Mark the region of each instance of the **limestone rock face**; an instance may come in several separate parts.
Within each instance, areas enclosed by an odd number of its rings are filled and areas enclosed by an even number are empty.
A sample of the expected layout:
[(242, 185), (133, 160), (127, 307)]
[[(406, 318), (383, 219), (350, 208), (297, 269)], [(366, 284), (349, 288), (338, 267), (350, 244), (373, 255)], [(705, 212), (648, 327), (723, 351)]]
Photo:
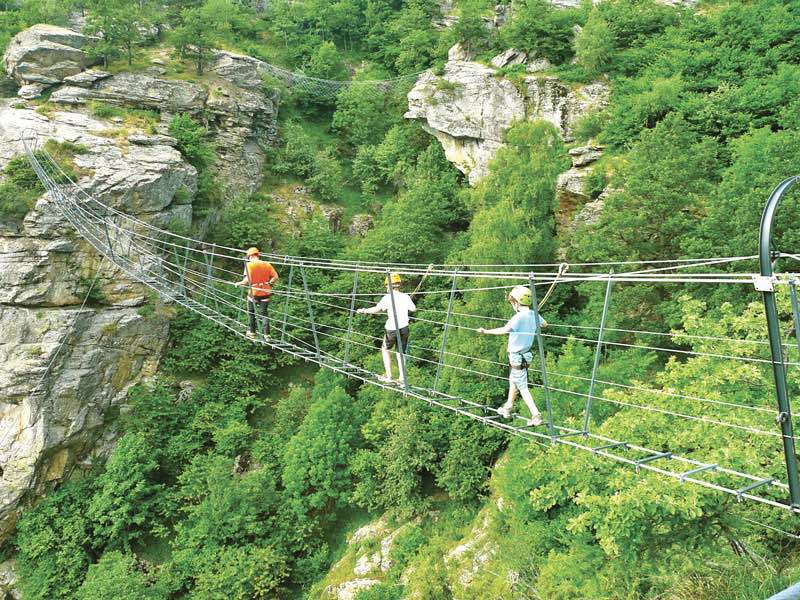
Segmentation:
[(91, 64), (91, 60), (87, 53), (82, 50), (89, 40), (88, 36), (66, 29), (50, 25), (39, 24), (20, 32), (11, 40), (3, 57), (3, 63), (6, 73), (22, 85), (30, 83), (39, 83), (49, 85), (59, 83), (66, 77), (77, 74)]
[(81, 104), (90, 99), (108, 102), (114, 104), (139, 108), (148, 108), (172, 113), (183, 112), (197, 114), (203, 109), (207, 96), (206, 89), (195, 83), (160, 79), (141, 73), (122, 73), (95, 81), (91, 86), (67, 86), (54, 92), (50, 99), (55, 103)]
[[(560, 239), (569, 240), (580, 225), (596, 223), (599, 219), (605, 204), (605, 192), (595, 199), (591, 197), (585, 188), (585, 180), (592, 172), (596, 168), (595, 163), (602, 155), (603, 150), (602, 146), (585, 146), (573, 148), (569, 151), (572, 167), (559, 175), (556, 185), (556, 223)], [(566, 258), (566, 248), (562, 248), (557, 251), (557, 256), (560, 260)]]
[(17, 583), (16, 568), (16, 563), (13, 559), (0, 563), (0, 595), (5, 600), (21, 600), (21, 595), (16, 588)]
[[(62, 479), (79, 463), (96, 452), (98, 440), (107, 436), (103, 421), (109, 408), (123, 402), (128, 388), (144, 376), (153, 375), (167, 337), (168, 321), (159, 315), (147, 317), (139, 314), (139, 307), (147, 298), (144, 288), (107, 265), (85, 241), (78, 236), (46, 193), (20, 224), (0, 223), (0, 470), (0, 542), (10, 534), (27, 495), (37, 494), (48, 482)], [(197, 186), (195, 169), (185, 162), (177, 150), (165, 144), (138, 145), (119, 143), (101, 135), (112, 124), (80, 113), (56, 111), (46, 116), (26, 108), (13, 108), (9, 100), (0, 102), (0, 169), (23, 150), (23, 137), (33, 130), (41, 140), (67, 141), (85, 148), (73, 157), (83, 189), (97, 198), (140, 219), (162, 226), (172, 222), (187, 224), (191, 221), (191, 201)], [(96, 274), (95, 288), (103, 300), (80, 307)]]
[(409, 106), (405, 118), (422, 120), (424, 128), (435, 136), (443, 146), (447, 159), (468, 176), (470, 183), (474, 184), (486, 174), (488, 163), (502, 144), (503, 135), (513, 121), (525, 117), (525, 99), (518, 89), (508, 80), (496, 78), (494, 69), (473, 62), (459, 61), (447, 61), (444, 74), (441, 78), (429, 72), (422, 74), (408, 96)]
[(277, 135), (276, 120), (277, 108), (273, 100), (260, 91), (261, 75), (253, 75), (254, 80), (248, 79), (247, 70), (255, 60), (248, 57), (224, 62), (232, 65), (229, 72), (221, 66), (222, 75), (208, 87), (196, 83), (163, 79), (147, 73), (122, 73), (106, 77), (98, 77), (89, 83), (89, 76), (53, 91), (51, 102), (79, 106), (93, 100), (134, 108), (147, 108), (161, 112), (164, 128), (173, 114), (186, 113), (204, 121), (211, 131), (219, 158), (214, 167), (231, 191), (250, 193), (259, 187), (265, 156), (263, 146), (271, 144)]
[[(439, 77), (430, 72), (422, 74), (408, 96), (409, 107), (404, 117), (422, 121), (425, 128), (440, 141), (448, 159), (467, 176), (473, 185), (486, 175), (489, 162), (503, 144), (503, 136), (514, 121), (526, 119), (544, 119), (556, 126), (566, 141), (573, 140), (572, 131), (578, 119), (585, 113), (605, 106), (608, 99), (608, 87), (602, 83), (593, 83), (573, 89), (553, 76), (526, 75), (516, 84), (497, 76), (496, 69), (474, 62), (451, 60), (446, 63), (443, 76)], [(526, 57), (515, 51), (508, 51), (495, 58), (496, 64), (522, 64)]]
[(64, 83), (79, 87), (89, 87), (97, 81), (110, 77), (112, 75), (107, 72), (99, 70), (90, 69), (80, 73), (64, 78)]

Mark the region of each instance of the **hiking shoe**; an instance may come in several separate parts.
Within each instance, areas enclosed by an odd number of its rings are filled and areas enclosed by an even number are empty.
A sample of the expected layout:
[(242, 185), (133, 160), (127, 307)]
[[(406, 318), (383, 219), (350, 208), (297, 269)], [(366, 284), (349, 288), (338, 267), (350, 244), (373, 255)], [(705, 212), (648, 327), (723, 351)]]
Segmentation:
[(255, 340), (256, 336), (254, 332), (248, 331), (246, 333), (247, 338), (251, 340)]
[(393, 383), (393, 380), (391, 376), (381, 375), (377, 377), (379, 381), (385, 383)]
[(501, 415), (503, 418), (507, 419), (511, 418), (511, 408), (506, 406), (507, 405), (504, 405), (497, 409), (497, 413)]
[(537, 414), (533, 416), (528, 420), (527, 425), (528, 426), (539, 426), (543, 424), (543, 419), (541, 415), (542, 414), (537, 413)]

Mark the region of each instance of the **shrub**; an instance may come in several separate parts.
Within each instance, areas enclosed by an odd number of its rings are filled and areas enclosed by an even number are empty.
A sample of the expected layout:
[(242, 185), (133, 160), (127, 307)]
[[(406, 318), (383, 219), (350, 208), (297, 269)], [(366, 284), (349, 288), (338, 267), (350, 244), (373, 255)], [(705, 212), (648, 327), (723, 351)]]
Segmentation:
[(340, 199), (345, 183), (344, 173), (341, 165), (336, 158), (331, 150), (327, 149), (321, 151), (316, 154), (314, 162), (313, 174), (308, 181), (310, 187), (325, 201), (335, 201)]
[(21, 592), (27, 600), (51, 600), (55, 598), (73, 598), (84, 577), (91, 560), (89, 542), (92, 538), (90, 523), (86, 513), (89, 500), (94, 492), (94, 481), (90, 478), (68, 482), (46, 496), (38, 505), (24, 513), (17, 526), (17, 543), (19, 552), (17, 558)]
[(299, 124), (293, 121), (289, 121), (283, 127), (282, 136), (285, 141), (285, 145), (278, 153), (273, 167), (274, 171), (280, 174), (291, 174), (300, 177), (307, 177), (311, 175), (314, 167), (315, 149), (311, 139)]
[(109, 551), (104, 554), (96, 564), (90, 566), (85, 580), (77, 591), (76, 600), (157, 600), (166, 596), (157, 590), (147, 586), (145, 576), (139, 571), (136, 558), (133, 554), (116, 551)]
[(169, 134), (177, 140), (177, 148), (190, 164), (194, 166), (199, 170), (204, 170), (214, 162), (215, 157), (213, 145), (208, 142), (208, 130), (186, 113), (177, 114), (169, 123)]

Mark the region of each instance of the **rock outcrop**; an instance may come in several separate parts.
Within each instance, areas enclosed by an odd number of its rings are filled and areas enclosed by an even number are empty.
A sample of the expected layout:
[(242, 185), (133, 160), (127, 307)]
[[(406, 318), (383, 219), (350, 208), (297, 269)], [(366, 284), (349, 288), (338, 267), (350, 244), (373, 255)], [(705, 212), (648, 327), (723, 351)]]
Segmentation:
[(12, 559), (0, 563), (0, 597), (4, 600), (20, 600), (21, 596), (17, 589), (16, 562)]
[(79, 73), (93, 62), (88, 54), (82, 49), (90, 39), (86, 36), (71, 30), (50, 25), (39, 24), (20, 32), (11, 40), (3, 57), (3, 64), (6, 72), (22, 85), (34, 83), (49, 85), (60, 83), (65, 78)]
[(90, 76), (83, 76), (77, 82), (75, 77), (53, 92), (50, 98), (52, 102), (66, 105), (81, 106), (92, 100), (126, 107), (151, 109), (161, 113), (164, 129), (174, 114), (185, 113), (205, 122), (210, 130), (219, 158), (214, 167), (228, 188), (235, 192), (251, 193), (260, 185), (265, 157), (264, 147), (272, 143), (277, 135), (276, 123), (277, 107), (274, 101), (232, 72), (229, 80), (221, 76), (206, 85), (185, 81), (164, 79), (147, 73), (124, 73), (108, 76), (96, 71)]
[[(124, 401), (127, 389), (142, 377), (153, 374), (167, 337), (168, 319), (140, 309), (148, 296), (144, 288), (102, 262), (93, 249), (75, 233), (46, 193), (20, 223), (0, 223), (0, 440), (0, 542), (10, 534), (26, 496), (67, 475), (75, 465), (90, 458), (101, 438), (109, 436), (103, 426), (108, 409)], [(171, 145), (154, 143), (147, 145), (124, 144), (103, 136), (112, 124), (80, 113), (57, 111), (44, 115), (25, 108), (13, 108), (8, 100), (0, 102), (0, 169), (23, 150), (22, 137), (33, 131), (41, 138), (71, 143), (82, 187), (103, 202), (157, 225), (190, 223), (197, 173)], [(96, 275), (91, 302), (80, 308)]]
[(36, 25), (18, 34), (11, 42), (3, 58), (4, 70), (21, 85), (18, 95), (24, 99), (35, 99), (50, 87), (59, 86), (49, 98), (52, 102), (79, 108), (91, 101), (102, 102), (130, 108), (155, 110), (161, 114), (164, 133), (170, 119), (177, 113), (187, 113), (200, 120), (210, 129), (219, 159), (213, 167), (231, 193), (252, 193), (260, 186), (267, 149), (277, 138), (277, 96), (263, 91), (263, 76), (270, 67), (265, 63), (246, 56), (223, 52), (214, 54), (208, 76), (200, 83), (160, 78), (165, 69), (157, 65), (145, 73), (122, 73), (114, 75), (100, 70), (88, 69), (92, 62), (88, 54), (82, 49), (89, 41), (88, 37), (70, 30), (46, 25)]
[[(422, 74), (408, 96), (409, 106), (405, 118), (422, 120), (424, 128), (437, 138), (442, 145), (448, 160), (468, 176), (470, 183), (474, 184), (486, 174), (489, 163), (503, 143), (503, 136), (513, 122), (525, 119), (544, 119), (556, 126), (566, 141), (572, 141), (574, 125), (583, 114), (605, 107), (608, 97), (608, 86), (599, 82), (573, 88), (562, 82), (557, 77), (532, 74), (517, 76), (514, 81), (499, 76), (496, 69), (478, 63), (459, 60), (451, 60), (446, 63), (443, 76), (439, 77), (430, 72)], [(495, 58), (496, 64), (524, 64), (528, 58), (516, 51), (508, 51)]]

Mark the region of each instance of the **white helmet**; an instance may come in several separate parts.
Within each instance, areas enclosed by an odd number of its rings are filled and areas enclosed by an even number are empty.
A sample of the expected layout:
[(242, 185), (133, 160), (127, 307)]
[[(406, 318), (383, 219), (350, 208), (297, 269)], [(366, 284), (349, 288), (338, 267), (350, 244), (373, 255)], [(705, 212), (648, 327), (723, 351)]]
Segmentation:
[(510, 301), (513, 299), (521, 305), (530, 307), (532, 303), (532, 298), (530, 289), (526, 286), (518, 285), (513, 288), (510, 292), (508, 296), (508, 300)]

